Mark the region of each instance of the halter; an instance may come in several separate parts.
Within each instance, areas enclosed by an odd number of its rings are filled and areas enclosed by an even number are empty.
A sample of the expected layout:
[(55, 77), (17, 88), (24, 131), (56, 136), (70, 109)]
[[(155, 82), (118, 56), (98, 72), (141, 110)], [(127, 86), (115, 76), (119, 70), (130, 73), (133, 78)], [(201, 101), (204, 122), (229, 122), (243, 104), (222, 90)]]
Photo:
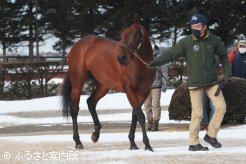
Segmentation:
[(143, 43), (144, 39), (144, 31), (142, 27), (143, 26), (140, 26), (141, 36), (140, 42), (138, 46), (137, 45), (136, 53), (138, 51)]
[(137, 57), (138, 61), (139, 60), (148, 67), (148, 63), (143, 60), (137, 53), (141, 47), (144, 41), (144, 31), (142, 27), (143, 26), (140, 26), (141, 36), (140, 42), (137, 47), (135, 51), (134, 49), (134, 51), (129, 48), (126, 44), (122, 43), (121, 46), (122, 47), (124, 47), (126, 49), (132, 54), (136, 57)]
[[(139, 60), (145, 65), (146, 65), (147, 68), (149, 68), (149, 67), (148, 63), (143, 60), (137, 53), (137, 52), (140, 48), (142, 46), (144, 39), (143, 41), (144, 35), (144, 31), (141, 25), (140, 27), (141, 33), (141, 37), (139, 45), (138, 45), (136, 50), (134, 51), (133, 51), (125, 44), (120, 44), (122, 45), (120, 46), (125, 48), (131, 53)], [(156, 69), (159, 74), (168, 82), (169, 80), (165, 78), (166, 77), (162, 74), (161, 70), (157, 69)]]

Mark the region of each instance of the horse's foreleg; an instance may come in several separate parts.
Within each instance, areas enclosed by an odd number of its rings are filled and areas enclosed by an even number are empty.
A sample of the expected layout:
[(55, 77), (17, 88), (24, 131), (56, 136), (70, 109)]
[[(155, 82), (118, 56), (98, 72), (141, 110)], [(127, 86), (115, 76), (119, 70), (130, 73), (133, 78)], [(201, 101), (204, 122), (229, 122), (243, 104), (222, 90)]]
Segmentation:
[(96, 110), (96, 105), (99, 100), (104, 96), (105, 96), (108, 91), (108, 89), (104, 87), (99, 83), (97, 81), (96, 86), (96, 88), (91, 95), (87, 100), (88, 107), (92, 117), (94, 124), (95, 132), (92, 133), (91, 138), (93, 142), (97, 142), (99, 138), (100, 134), (100, 130), (102, 126), (101, 125), (99, 120), (98, 117)]
[(130, 141), (130, 150), (133, 150), (138, 149), (138, 148), (134, 140), (135, 138), (135, 133), (137, 121), (137, 118), (135, 114), (134, 113), (133, 111), (132, 114), (132, 120), (130, 129), (128, 137)]
[[(145, 150), (148, 150), (153, 151), (153, 150), (149, 143), (149, 139), (148, 139), (145, 127), (145, 116), (142, 110), (141, 111), (141, 107), (143, 103), (147, 97), (148, 93), (147, 93), (143, 96), (139, 96), (139, 97), (135, 94), (133, 90), (129, 89), (127, 92), (127, 96), (129, 101), (131, 104), (133, 108), (133, 115), (136, 115), (134, 116), (133, 116), (131, 129), (130, 130), (131, 137), (134, 138), (135, 129), (133, 132), (134, 124), (134, 120), (137, 120), (133, 118), (136, 117), (141, 127), (143, 136), (143, 141), (145, 145)], [(133, 138), (132, 141), (129, 137), (130, 141), (131, 146), (133, 141)]]
[(134, 111), (136, 115), (138, 121), (142, 129), (143, 137), (143, 141), (145, 145), (145, 150), (148, 150), (153, 151), (153, 150), (149, 143), (149, 139), (148, 139), (145, 127), (145, 116), (140, 107), (138, 109), (137, 107), (135, 111)]

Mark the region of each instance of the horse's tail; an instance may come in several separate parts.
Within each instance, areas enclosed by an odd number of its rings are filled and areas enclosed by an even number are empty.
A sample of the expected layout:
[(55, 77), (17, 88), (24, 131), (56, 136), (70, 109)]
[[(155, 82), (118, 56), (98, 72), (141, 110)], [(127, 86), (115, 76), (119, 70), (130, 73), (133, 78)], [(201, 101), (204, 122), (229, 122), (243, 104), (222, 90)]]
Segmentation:
[(61, 89), (61, 93), (62, 99), (61, 97), (62, 113), (63, 117), (67, 117), (67, 119), (71, 112), (71, 97), (72, 85), (70, 79), (69, 73), (68, 71), (63, 81), (62, 87)]

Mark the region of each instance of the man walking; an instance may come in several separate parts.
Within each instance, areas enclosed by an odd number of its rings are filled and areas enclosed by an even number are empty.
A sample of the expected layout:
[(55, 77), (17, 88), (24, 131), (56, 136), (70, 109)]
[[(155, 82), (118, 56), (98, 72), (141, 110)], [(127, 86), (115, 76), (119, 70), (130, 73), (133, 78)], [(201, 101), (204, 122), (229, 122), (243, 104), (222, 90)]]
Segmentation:
[(215, 58), (215, 54), (218, 56), (223, 66), (225, 72), (224, 79), (227, 79), (231, 74), (230, 70), (230, 66), (227, 55), (227, 52), (220, 38), (210, 33), (207, 29), (207, 20), (205, 16), (200, 14), (194, 14), (191, 19), (191, 28), (192, 34), (180, 40), (176, 45), (163, 55), (157, 58), (153, 61), (149, 63), (149, 67), (152, 68), (166, 63), (171, 62), (175, 59), (182, 56), (186, 58), (187, 69), (188, 73), (188, 83), (191, 100), (192, 108), (191, 121), (189, 129), (189, 151), (207, 151), (208, 147), (202, 146), (199, 141), (199, 136), (200, 124), (203, 117), (202, 100), (204, 94), (206, 94), (212, 101), (215, 107), (215, 111), (213, 116), (208, 126), (208, 130), (206, 136), (205, 134), (204, 140), (209, 143), (212, 147), (219, 148), (223, 146), (217, 140), (217, 135), (226, 110), (226, 104), (222, 92), (219, 92), (216, 96), (215, 93), (219, 87), (218, 82), (218, 78), (217, 63)]

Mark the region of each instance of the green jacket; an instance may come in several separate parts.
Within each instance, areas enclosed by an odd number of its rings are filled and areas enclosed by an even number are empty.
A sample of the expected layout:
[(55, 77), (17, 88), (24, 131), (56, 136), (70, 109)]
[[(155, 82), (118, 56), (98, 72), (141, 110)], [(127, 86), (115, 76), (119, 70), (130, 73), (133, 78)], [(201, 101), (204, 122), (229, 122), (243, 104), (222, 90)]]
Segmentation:
[(218, 56), (223, 67), (225, 72), (224, 76), (228, 78), (231, 74), (230, 65), (228, 60), (227, 51), (222, 42), (218, 37), (206, 31), (206, 35), (203, 39), (199, 40), (195, 38), (192, 34), (182, 39), (172, 48), (164, 54), (154, 60), (153, 63), (156, 67), (157, 66), (164, 64), (168, 62), (171, 62), (180, 57), (185, 57), (186, 59), (188, 75), (188, 83), (189, 87), (204, 87), (218, 83), (218, 64), (215, 58), (215, 54)]

